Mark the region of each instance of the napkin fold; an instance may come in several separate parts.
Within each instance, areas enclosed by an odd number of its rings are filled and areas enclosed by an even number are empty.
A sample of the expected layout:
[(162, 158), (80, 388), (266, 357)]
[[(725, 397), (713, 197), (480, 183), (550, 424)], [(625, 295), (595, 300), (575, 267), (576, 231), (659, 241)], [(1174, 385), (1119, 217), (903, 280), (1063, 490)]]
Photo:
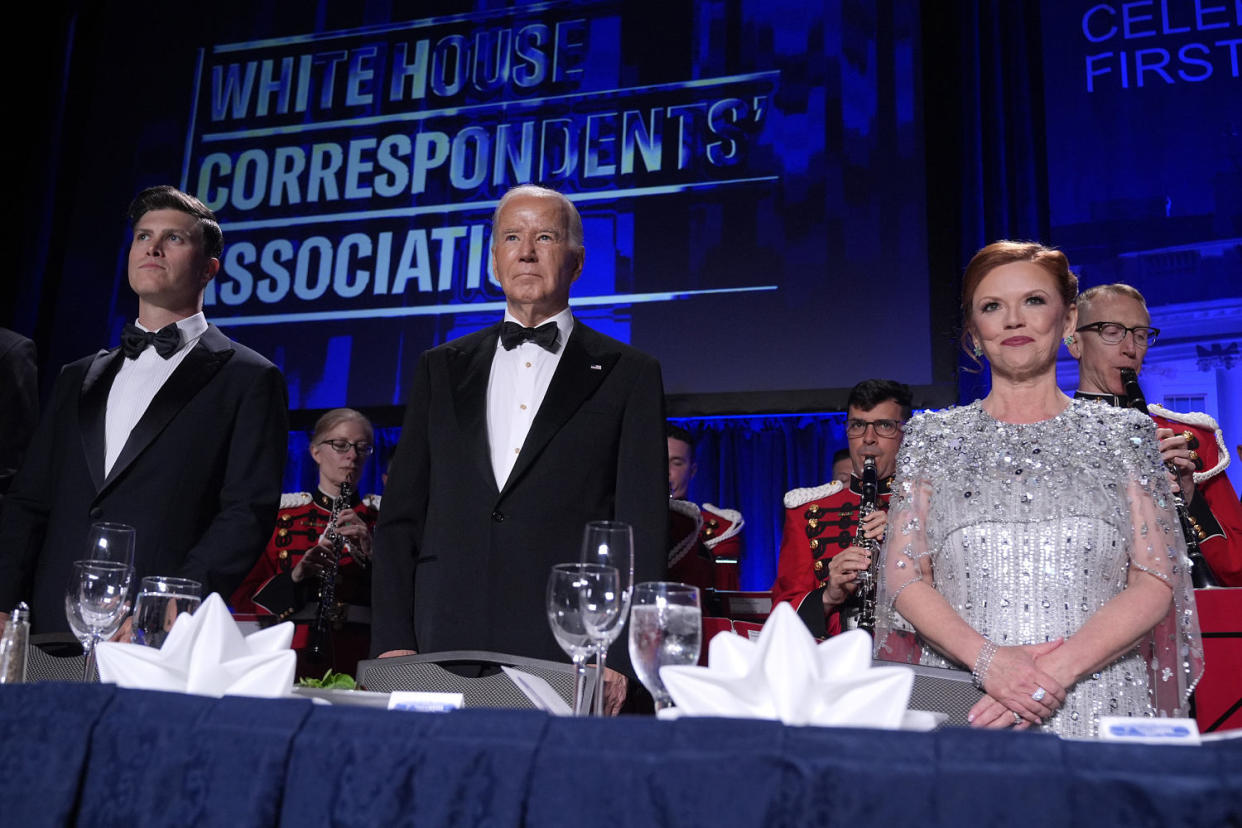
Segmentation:
[(183, 613), (177, 618), (161, 649), (134, 644), (106, 642), (96, 645), (100, 681), (128, 688), (173, 691), (216, 697), (227, 695), (278, 697), (290, 695), (296, 668), (296, 653), (290, 648), (295, 626), (288, 621), (244, 637), (219, 594), (211, 593), (193, 613)]
[(664, 666), (659, 673), (681, 715), (776, 719), (791, 725), (853, 726), (897, 729), (905, 726), (923, 730), (935, 724), (924, 717), (905, 717), (915, 674), (904, 666), (872, 667), (872, 638), (866, 631), (853, 630), (818, 643), (788, 603), (777, 604), (756, 641), (728, 633), (717, 634), (709, 643), (708, 666)]

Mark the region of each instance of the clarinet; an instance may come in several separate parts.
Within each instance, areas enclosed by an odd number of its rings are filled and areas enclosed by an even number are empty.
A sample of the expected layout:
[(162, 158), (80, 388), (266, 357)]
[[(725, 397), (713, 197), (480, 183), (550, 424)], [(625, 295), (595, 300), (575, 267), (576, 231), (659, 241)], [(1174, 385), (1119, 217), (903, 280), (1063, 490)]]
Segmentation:
[(326, 660), (330, 659), (331, 636), (337, 617), (335, 589), (340, 559), (344, 546), (344, 536), (337, 531), (337, 523), (341, 512), (350, 506), (353, 492), (351, 482), (347, 479), (340, 484), (338, 494), (334, 499), (325, 535), (331, 547), (330, 560), (321, 575), (317, 610), (308, 645), (308, 653), (317, 660)]
[(852, 619), (843, 617), (846, 627), (862, 629), (874, 635), (876, 616), (878, 545), (874, 539), (867, 538), (863, 526), (864, 519), (876, 510), (878, 495), (878, 482), (875, 458), (866, 456), (860, 480), (861, 496), (854, 545), (867, 550), (871, 553), (871, 561), (867, 569), (858, 572), (856, 578), (857, 587), (852, 602), (857, 608)]
[[(1203, 555), (1183, 497), (1178, 492), (1173, 494), (1174, 505), (1178, 516), (1191, 565), (1192, 586), (1197, 589), (1219, 587), (1220, 582)], [(1137, 373), (1132, 369), (1125, 368), (1120, 369), (1122, 382), (1128, 399), (1129, 406), (1148, 416), (1147, 404), (1137, 379)]]

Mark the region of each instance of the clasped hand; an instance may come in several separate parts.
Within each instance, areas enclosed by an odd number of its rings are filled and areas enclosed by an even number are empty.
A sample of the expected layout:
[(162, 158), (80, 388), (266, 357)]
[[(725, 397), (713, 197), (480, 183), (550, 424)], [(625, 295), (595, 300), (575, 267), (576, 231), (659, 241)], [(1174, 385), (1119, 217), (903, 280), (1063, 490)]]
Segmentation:
[[(1062, 646), (1063, 638), (1042, 644), (999, 647), (993, 657), (983, 682), (986, 695), (972, 707), (967, 720), (975, 727), (1026, 729), (1051, 717), (1065, 701), (1067, 683), (1057, 679), (1043, 658)], [(1020, 721), (1015, 719), (1015, 713), (1020, 717)]]

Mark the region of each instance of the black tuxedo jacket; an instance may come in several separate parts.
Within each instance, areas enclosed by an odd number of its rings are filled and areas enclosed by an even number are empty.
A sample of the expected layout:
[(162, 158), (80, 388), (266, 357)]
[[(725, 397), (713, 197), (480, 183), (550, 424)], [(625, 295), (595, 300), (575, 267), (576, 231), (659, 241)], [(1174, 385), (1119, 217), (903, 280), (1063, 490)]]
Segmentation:
[[(579, 560), (583, 527), (590, 520), (617, 519), (634, 526), (635, 581), (663, 579), (666, 571), (667, 470), (662, 381), (657, 360), (576, 322), (508, 481), (498, 490), (490, 459), (485, 398), (500, 325), (453, 341), (423, 353), (410, 394), (401, 438), (392, 465), (374, 547), (372, 654), (403, 648), (429, 652), (464, 649), (486, 650), (565, 661), (567, 657), (550, 632), (545, 609), (546, 582), (552, 564)], [(622, 639), (609, 650), (610, 662), (625, 670), (628, 660)]]
[(38, 395), (35, 345), (32, 341), (8, 329), (0, 328), (0, 499), (4, 496), (24, 456), (38, 420)]
[(84, 557), (89, 526), (96, 521), (121, 522), (136, 527), (135, 575), (179, 575), (200, 581), (208, 591), (229, 596), (260, 554), (272, 530), (279, 501), (288, 437), (287, 395), (279, 369), (258, 354), (229, 340), (212, 324), (161, 388), (131, 433), (109, 475), (103, 475), (107, 395), (124, 356), (117, 348), (66, 365), (57, 379), (50, 408), (40, 422), (26, 460), (0, 511), (0, 611), (10, 611), (19, 599), (30, 602), (34, 632), (67, 631), (63, 594), (71, 562)]

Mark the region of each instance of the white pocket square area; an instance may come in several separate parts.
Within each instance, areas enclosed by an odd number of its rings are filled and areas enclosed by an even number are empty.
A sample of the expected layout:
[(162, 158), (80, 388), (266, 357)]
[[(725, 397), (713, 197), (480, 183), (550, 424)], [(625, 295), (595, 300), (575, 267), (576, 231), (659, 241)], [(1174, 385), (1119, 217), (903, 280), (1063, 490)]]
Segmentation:
[(157, 649), (136, 644), (104, 642), (96, 646), (100, 681), (128, 688), (173, 691), (216, 697), (231, 695), (282, 697), (290, 694), (296, 667), (296, 653), (290, 648), (295, 626), (287, 621), (244, 637), (219, 595), (212, 593), (193, 614), (184, 613), (176, 619), (162, 648)]
[(861, 629), (843, 633), (818, 644), (791, 606), (784, 603), (776, 605), (756, 642), (727, 632), (716, 635), (709, 644), (708, 666), (665, 666), (659, 672), (681, 715), (775, 719), (790, 725), (848, 726), (893, 729), (930, 729), (935, 723), (934, 717), (906, 715), (914, 677), (913, 671), (904, 666), (872, 667), (872, 637)]

